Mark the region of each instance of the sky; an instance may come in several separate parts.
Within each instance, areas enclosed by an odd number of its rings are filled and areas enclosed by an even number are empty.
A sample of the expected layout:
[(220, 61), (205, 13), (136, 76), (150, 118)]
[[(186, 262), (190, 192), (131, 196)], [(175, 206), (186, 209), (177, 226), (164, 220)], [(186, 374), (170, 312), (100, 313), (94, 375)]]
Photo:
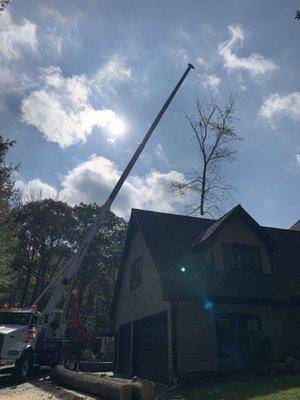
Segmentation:
[(235, 203), (240, 203), (261, 225), (288, 228), (300, 218), (300, 101), (299, 68), (300, 22), (293, 17), (300, 5), (299, 1), (287, 0), (210, 0), (163, 0), (79, 0), (12, 0), (0, 17), (0, 93), (1, 135), (17, 140), (8, 157), (10, 162), (19, 164), (16, 185), (25, 201), (36, 196), (59, 198), (71, 204), (104, 201), (164, 102), (190, 62), (195, 65), (150, 140), (112, 207), (117, 214), (127, 218), (132, 207), (164, 212), (185, 213), (188, 199), (171, 192), (170, 183), (175, 180), (186, 180), (191, 170), (199, 168), (200, 163), (186, 115), (195, 116), (195, 99), (225, 101), (231, 93), (238, 94), (236, 132), (243, 140), (236, 145), (238, 159), (223, 168), (229, 181), (237, 188)]

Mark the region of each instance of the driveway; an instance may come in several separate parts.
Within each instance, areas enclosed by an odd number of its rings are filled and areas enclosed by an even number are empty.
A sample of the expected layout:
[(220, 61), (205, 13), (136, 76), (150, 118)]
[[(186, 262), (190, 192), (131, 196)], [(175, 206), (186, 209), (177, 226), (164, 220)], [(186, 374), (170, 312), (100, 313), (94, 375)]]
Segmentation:
[(22, 383), (15, 383), (10, 374), (0, 376), (0, 399), (3, 400), (84, 400), (94, 400), (99, 398), (65, 389), (52, 384), (49, 379), (50, 369), (44, 369), (33, 373), (32, 377), (28, 382)]

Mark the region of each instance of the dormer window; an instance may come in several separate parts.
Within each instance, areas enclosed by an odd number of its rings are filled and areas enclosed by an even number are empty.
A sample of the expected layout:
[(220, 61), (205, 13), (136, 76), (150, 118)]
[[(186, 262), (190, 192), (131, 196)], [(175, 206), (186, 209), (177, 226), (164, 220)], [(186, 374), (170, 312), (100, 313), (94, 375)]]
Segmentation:
[(131, 264), (130, 269), (130, 291), (135, 291), (142, 283), (142, 264), (143, 258), (144, 257), (140, 256)]
[(243, 269), (252, 270), (250, 269), (258, 270), (262, 270), (261, 252), (259, 247), (250, 245), (233, 243), (222, 243), (223, 259), (225, 269)]

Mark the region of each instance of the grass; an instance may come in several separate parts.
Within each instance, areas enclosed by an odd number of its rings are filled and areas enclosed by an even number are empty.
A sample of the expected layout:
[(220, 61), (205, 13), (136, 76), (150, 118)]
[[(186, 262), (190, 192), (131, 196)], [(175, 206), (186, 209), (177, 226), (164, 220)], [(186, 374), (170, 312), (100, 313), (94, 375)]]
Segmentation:
[(181, 395), (188, 400), (296, 400), (300, 400), (300, 374), (295, 375), (276, 376), (253, 379), (255, 378), (249, 379), (244, 378), (236, 381), (227, 382), (223, 382), (207, 385), (185, 387), (171, 393), (174, 394)]

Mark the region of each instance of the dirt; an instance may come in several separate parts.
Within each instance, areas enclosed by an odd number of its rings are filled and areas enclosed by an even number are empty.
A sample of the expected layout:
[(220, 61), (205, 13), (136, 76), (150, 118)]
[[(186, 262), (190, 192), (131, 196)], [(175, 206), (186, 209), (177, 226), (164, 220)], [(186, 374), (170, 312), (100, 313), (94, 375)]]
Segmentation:
[(102, 400), (98, 397), (90, 396), (85, 394), (66, 389), (52, 384), (49, 378), (49, 371), (42, 371), (33, 375), (32, 379), (28, 382), (18, 384), (13, 381), (10, 375), (0, 377), (0, 399), (3, 400), (84, 400)]

